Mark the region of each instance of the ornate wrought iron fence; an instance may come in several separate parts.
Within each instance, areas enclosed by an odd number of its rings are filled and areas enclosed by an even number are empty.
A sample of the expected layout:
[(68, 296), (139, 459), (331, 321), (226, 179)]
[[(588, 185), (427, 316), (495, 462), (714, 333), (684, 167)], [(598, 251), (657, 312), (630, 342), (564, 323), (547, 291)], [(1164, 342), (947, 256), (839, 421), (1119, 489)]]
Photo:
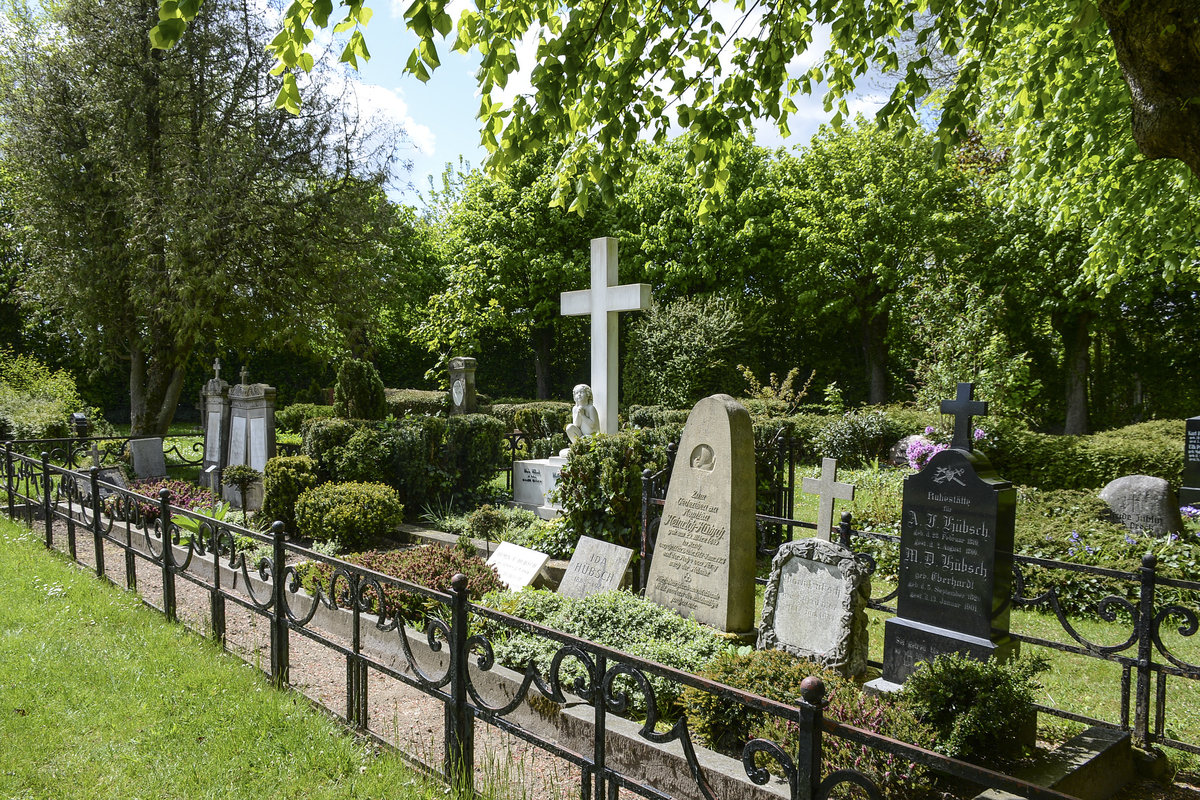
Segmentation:
[[(5, 446), (14, 452), (36, 457), (45, 451), (52, 463), (71, 469), (85, 468), (93, 444), (102, 460), (113, 462), (120, 460), (130, 442), (139, 439), (162, 437), (69, 437), (65, 438), (17, 440), (5, 441)], [(192, 444), (190, 456), (181, 451), (177, 442), (164, 450), (164, 456), (174, 455), (180, 465), (197, 467), (203, 463), (204, 446), (202, 436), (201, 440)]]
[[(1067, 640), (1059, 641), (1010, 631), (1011, 638), (1031, 645), (1117, 664), (1122, 675), (1118, 686), (1119, 720), (1107, 720), (1048, 705), (1039, 705), (1037, 710), (1070, 721), (1131, 731), (1135, 740), (1144, 746), (1162, 745), (1200, 755), (1200, 742), (1186, 742), (1168, 733), (1167, 687), (1169, 678), (1200, 682), (1200, 666), (1179, 657), (1163, 639), (1173, 619), (1177, 636), (1187, 638), (1200, 631), (1200, 617), (1195, 609), (1172, 601), (1162, 602), (1157, 593), (1165, 587), (1200, 599), (1200, 582), (1175, 579), (1159, 575), (1156, 555), (1147, 553), (1136, 573), (1014, 554), (1012, 605), (1048, 613), (1057, 621)], [(1109, 624), (1128, 620), (1122, 640), (1110, 645), (1092, 641), (1080, 633), (1063, 607), (1055, 580), (1045, 592), (1031, 597), (1025, 594), (1029, 568), (1080, 574), (1125, 585), (1128, 596), (1107, 595), (1096, 602), (1095, 615)], [(641, 582), (644, 587), (662, 513), (671, 466), (658, 473), (643, 473), (642, 564)], [(842, 513), (839, 528), (840, 543), (853, 550), (865, 540), (883, 541), (898, 547), (900, 536), (854, 529), (850, 513)], [(764, 546), (763, 526), (776, 525), (786, 527), (790, 541), (796, 528), (815, 530), (816, 524), (758, 513), (759, 555), (770, 557), (779, 548)], [(869, 608), (894, 615), (898, 587), (870, 600)], [(855, 556), (867, 564), (872, 575), (877, 569), (876, 559), (868, 552), (857, 552)], [(882, 663), (871, 661), (872, 667), (882, 667)]]
[[(1005, 790), (1033, 800), (1070, 800), (1066, 795), (825, 718), (821, 680), (808, 678), (797, 706), (779, 703), (469, 602), (465, 576), (455, 576), (449, 593), (417, 585), (322, 555), (287, 541), (280, 521), (266, 535), (172, 506), (167, 491), (152, 499), (102, 482), (96, 467), (80, 473), (52, 464), (47, 453), (36, 459), (6, 448), (4, 461), (7, 510), (12, 517), (19, 502), (45, 524), (46, 545), (54, 546), (54, 522), (65, 523), (70, 552), (80, 531), (94, 540), (96, 575), (107, 579), (104, 558), (106, 546), (123, 552), (128, 589), (136, 590), (136, 562), (161, 573), (161, 611), (169, 620), (179, 621), (175, 584), (183, 579), (205, 590), (212, 638), (225, 644), (226, 605), (230, 602), (268, 622), (269, 676), (278, 687), (289, 685), (292, 635), (302, 636), (342, 656), (346, 667), (346, 724), (369, 733), (368, 698), (371, 674), (397, 681), (422, 692), (443, 706), (443, 758), (438, 773), (455, 786), (472, 786), (477, 721), (495, 727), (577, 767), (579, 797), (615, 800), (622, 788), (644, 797), (698, 796), (711, 800), (721, 796), (712, 771), (701, 767), (690, 722), (682, 716), (666, 729), (659, 722), (653, 679), (670, 681), (740, 705), (746, 712), (776, 716), (797, 732), (793, 748), (765, 739), (750, 740), (742, 749), (740, 769), (750, 783), (763, 785), (780, 775), (786, 795), (794, 800), (825, 800), (841, 784), (857, 784), (872, 798), (883, 797), (872, 777), (855, 769), (830, 770), (823, 759), (823, 740), (832, 735), (983, 787)], [(629, 711), (640, 696), (647, 712), (634, 723), (636, 742), (677, 747), (687, 787), (666, 789), (645, 774), (618, 766), (610, 742), (616, 724), (630, 726)], [(499, 695), (488, 680), (498, 674), (492, 636), (479, 630), (531, 634), (554, 643), (557, 649), (546, 673), (530, 665)], [(518, 711), (535, 698), (549, 704), (581, 703), (592, 720), (588, 747), (570, 747), (525, 722)], [(411, 624), (388, 591), (416, 594), (437, 609)], [(324, 563), (332, 572), (309, 592), (302, 590), (296, 559)], [(270, 554), (251, 564), (238, 540), (270, 545)], [(367, 639), (391, 641), (400, 663), (380, 656)], [(345, 622), (344, 636), (327, 630), (329, 614)], [(191, 519), (195, 531), (184, 531), (178, 522)]]

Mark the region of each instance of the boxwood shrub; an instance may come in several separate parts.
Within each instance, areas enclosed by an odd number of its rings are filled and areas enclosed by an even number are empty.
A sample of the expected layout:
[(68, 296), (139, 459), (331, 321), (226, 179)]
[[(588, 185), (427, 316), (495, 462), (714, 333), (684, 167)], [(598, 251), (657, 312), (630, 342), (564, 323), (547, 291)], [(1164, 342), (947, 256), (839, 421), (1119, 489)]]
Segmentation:
[[(399, 550), (373, 550), (344, 556), (341, 560), (421, 586), (445, 592), (451, 589), (450, 581), (455, 574), (462, 573), (468, 577), (467, 591), (470, 599), (478, 600), (488, 593), (501, 590), (503, 586), (496, 571), (478, 556), (458, 548), (448, 548), (435, 545), (425, 545)], [(384, 604), (389, 616), (398, 615), (407, 622), (420, 624), (428, 615), (446, 616), (448, 612), (439, 603), (422, 595), (405, 591), (393, 584), (382, 583)], [(311, 594), (319, 587), (328, 595), (334, 568), (328, 563), (308, 561), (301, 564), (298, 569), (304, 588)], [(368, 611), (376, 614), (380, 613), (379, 595), (369, 591), (366, 598)]]
[(449, 397), (447, 392), (438, 390), (398, 389), (385, 389), (385, 395), (387, 414), (398, 419), (408, 416), (427, 415), (435, 415), (446, 416), (449, 410)]
[(301, 433), (303, 423), (310, 419), (320, 419), (333, 417), (333, 406), (320, 405), (309, 403), (295, 403), (276, 412), (275, 423), (277, 429), (290, 433)]
[(361, 548), (375, 538), (390, 535), (403, 519), (403, 507), (395, 490), (386, 485), (375, 483), (346, 482), (322, 484), (299, 494), (295, 507), (297, 529), (301, 536), (317, 542), (332, 542), (344, 549)]
[(286, 531), (297, 531), (295, 505), (301, 493), (318, 485), (319, 481), (316, 462), (307, 456), (277, 457), (269, 459), (265, 465), (263, 474), (264, 496), (260, 516), (269, 521), (282, 520)]
[(351, 359), (342, 363), (338, 371), (334, 392), (334, 415), (339, 417), (361, 419), (383, 419), (387, 414), (384, 387), (376, 369), (370, 362)]
[(535, 402), (515, 404), (497, 403), (491, 406), (491, 414), (500, 420), (507, 431), (520, 430), (533, 439), (544, 439), (562, 433), (571, 421), (572, 402), (539, 401)]
[[(800, 683), (812, 674), (821, 678), (826, 688), (826, 715), (843, 723), (928, 748), (936, 741), (932, 730), (918, 720), (907, 706), (864, 693), (856, 684), (814, 663), (777, 650), (722, 653), (701, 673), (704, 677), (784, 703), (795, 704), (800, 701)], [(763, 712), (755, 712), (732, 699), (725, 699), (688, 687), (679, 698), (692, 728), (702, 741), (720, 752), (740, 758), (743, 745), (752, 738), (764, 738), (780, 744), (786, 752), (795, 753), (800, 739), (795, 725)], [(873, 778), (887, 800), (922, 796), (928, 781), (928, 771), (902, 757), (859, 745), (835, 736), (824, 736), (823, 747), (825, 770), (858, 769)], [(760, 766), (773, 767), (777, 764), (765, 759)]]
[[(485, 596), (483, 603), (506, 613), (682, 670), (694, 673), (700, 671), (717, 655), (729, 649), (730, 645), (712, 630), (669, 610), (624, 591), (608, 592), (577, 599), (564, 597), (552, 592), (527, 588), (520, 592), (503, 592)], [(520, 672), (533, 663), (546, 678), (554, 655), (562, 644), (482, 619), (483, 632), (490, 637), (498, 662)], [(662, 678), (650, 677), (659, 714), (668, 719), (678, 716), (677, 700), (681, 687)], [(647, 698), (626, 677), (618, 688), (628, 692), (635, 714), (645, 714)], [(582, 666), (573, 658), (564, 660), (562, 675), (565, 685), (584, 674)]]

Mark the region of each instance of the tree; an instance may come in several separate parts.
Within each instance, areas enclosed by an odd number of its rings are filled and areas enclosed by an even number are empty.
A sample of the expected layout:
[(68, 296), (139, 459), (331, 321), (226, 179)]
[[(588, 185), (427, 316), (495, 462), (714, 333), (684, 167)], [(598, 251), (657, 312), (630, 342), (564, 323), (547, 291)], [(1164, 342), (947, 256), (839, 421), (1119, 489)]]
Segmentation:
[[(848, 117), (847, 99), (871, 67), (892, 72), (898, 77), (878, 118), (886, 125), (910, 131), (918, 126), (918, 108), (931, 92), (928, 71), (941, 52), (957, 57), (959, 70), (940, 102), (939, 152), (974, 128), (981, 111), (1006, 121), (1020, 162), (1030, 164), (1027, 186), (1048, 208), (1087, 198), (1064, 184), (1056, 168), (1107, 176), (1132, 168), (1134, 188), (1105, 187), (1109, 203), (1084, 202), (1098, 218), (1086, 267), (1104, 273), (1143, 258), (1121, 248), (1131, 232), (1150, 243), (1167, 231), (1169, 248), (1155, 264), (1168, 276), (1180, 269), (1197, 270), (1194, 218), (1195, 179), (1200, 168), (1200, 111), (1193, 99), (1200, 80), (1200, 13), (1195, 4), (1139, 0), (968, 0), (964, 2), (825, 0), (768, 6), (736, 0), (722, 4), (692, 0), (586, 0), (568, 5), (531, 0), (480, 5), (464, 10), (455, 25), (445, 0), (411, 0), (405, 19), (419, 40), (404, 69), (422, 81), (440, 64), (437, 43), (453, 36), (452, 49), (479, 52), (481, 142), (491, 151), (489, 166), (500, 169), (545, 142), (563, 146), (557, 170), (556, 200), (583, 210), (593, 186), (604, 196), (614, 195), (642, 138), (664, 142), (677, 125), (697, 136), (688, 160), (713, 192), (702, 210), (707, 211), (727, 179), (735, 137), (760, 120), (771, 121), (786, 135), (797, 95), (826, 87), (826, 107), (836, 108), (835, 123)], [(293, 70), (311, 69), (312, 59), (305, 51), (317, 27), (352, 31), (342, 56), (349, 64), (369, 56), (361, 27), (371, 15), (363, 0), (347, 0), (339, 22), (331, 1), (293, 3), (271, 48), (285, 77), (278, 103), (295, 110), (301, 102)], [(196, 14), (200, 0), (165, 0), (153, 40), (168, 47)], [(538, 40), (537, 63), (529, 73), (533, 91), (506, 101), (500, 96), (519, 65), (517, 47), (526, 36)], [(829, 46), (811, 68), (798, 74), (789, 69), (813, 43), (818, 26), (830, 26)], [(1140, 212), (1145, 198), (1155, 201), (1149, 223), (1134, 225), (1113, 206)], [(1147, 164), (1158, 159), (1177, 159), (1188, 167)], [(1124, 156), (1110, 169), (1106, 160), (1115, 150)]]
[(29, 266), (25, 287), (38, 303), (56, 313), (92, 355), (128, 362), (132, 431), (136, 434), (165, 432), (173, 416), (190, 355), (199, 343), (220, 339), (229, 346), (266, 341), (284, 342), (338, 332), (328, 309), (342, 300), (362, 303), (361, 280), (328, 281), (331, 267), (375, 249), (369, 209), (379, 209), (380, 169), (369, 172), (356, 165), (352, 125), (316, 87), (305, 115), (291, 117), (271, 110), (261, 23), (247, 4), (222, 0), (168, 53), (151, 49), (144, 32), (158, 15), (154, 0), (126, 3), (87, 0), (54, 6), (41, 17), (18, 13), (11, 21), (21, 29), (7, 37), (0, 75), (1, 150), (12, 173)]

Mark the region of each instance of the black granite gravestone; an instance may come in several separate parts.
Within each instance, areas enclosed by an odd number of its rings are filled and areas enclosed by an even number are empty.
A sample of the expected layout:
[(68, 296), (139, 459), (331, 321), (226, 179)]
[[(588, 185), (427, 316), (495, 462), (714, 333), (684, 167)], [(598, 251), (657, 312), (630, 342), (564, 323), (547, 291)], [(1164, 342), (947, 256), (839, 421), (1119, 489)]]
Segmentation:
[(1187, 419), (1184, 446), (1184, 464), (1182, 486), (1178, 496), (1179, 502), (1183, 505), (1200, 506), (1200, 416)]
[[(904, 480), (897, 616), (885, 622), (883, 678), (874, 685), (883, 691), (897, 688), (920, 663), (942, 654), (958, 652), (974, 658), (1009, 658), (1017, 653), (1017, 643), (1008, 636), (1015, 513), (1015, 489), (997, 475), (984, 455), (971, 451), (970, 424), (957, 425), (954, 446), (933, 456), (925, 468)], [(986, 413), (986, 405), (972, 402), (968, 403), (950, 410), (961, 416)], [(961, 383), (959, 400), (964, 401)]]

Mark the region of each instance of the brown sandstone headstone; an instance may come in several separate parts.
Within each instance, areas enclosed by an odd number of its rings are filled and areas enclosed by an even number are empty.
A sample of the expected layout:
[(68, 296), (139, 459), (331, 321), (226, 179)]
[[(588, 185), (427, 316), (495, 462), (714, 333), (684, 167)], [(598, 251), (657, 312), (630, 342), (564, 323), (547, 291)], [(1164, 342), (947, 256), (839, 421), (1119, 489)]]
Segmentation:
[(755, 524), (755, 472), (753, 431), (748, 411), (731, 397), (721, 394), (700, 400), (688, 417), (672, 474), (647, 581), (646, 598), (720, 630), (743, 633), (752, 630), (754, 622)]

